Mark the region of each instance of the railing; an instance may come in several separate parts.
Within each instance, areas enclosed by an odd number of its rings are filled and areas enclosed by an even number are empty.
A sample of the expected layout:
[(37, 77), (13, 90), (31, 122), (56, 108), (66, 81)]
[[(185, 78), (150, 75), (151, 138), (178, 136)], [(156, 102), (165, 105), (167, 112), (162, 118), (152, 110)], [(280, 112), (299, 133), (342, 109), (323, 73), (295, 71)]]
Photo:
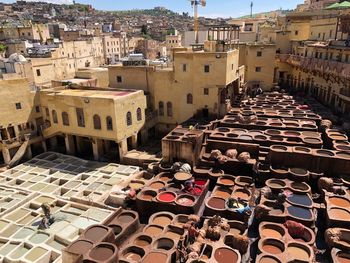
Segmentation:
[(350, 79), (350, 64), (345, 63), (341, 62), (326, 60), (300, 56), (296, 55), (282, 54), (277, 54), (276, 59), (281, 62), (287, 63), (293, 66), (299, 67), (303, 70), (310, 72), (314, 72), (315, 71), (326, 74), (329, 74), (346, 79)]
[(340, 90), (340, 95), (347, 96), (345, 97), (350, 97), (350, 89), (342, 88)]

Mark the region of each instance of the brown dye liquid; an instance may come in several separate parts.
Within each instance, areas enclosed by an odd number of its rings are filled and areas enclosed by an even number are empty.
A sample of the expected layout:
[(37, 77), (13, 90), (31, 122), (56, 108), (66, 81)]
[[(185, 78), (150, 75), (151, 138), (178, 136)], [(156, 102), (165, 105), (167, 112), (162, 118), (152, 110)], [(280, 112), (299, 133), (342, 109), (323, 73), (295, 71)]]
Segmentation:
[(142, 197), (142, 199), (147, 200), (152, 200), (153, 198), (153, 196), (149, 194), (143, 194)]
[(213, 208), (220, 209), (225, 209), (225, 200), (218, 198), (214, 197), (212, 198), (208, 201), (208, 205)]
[(130, 188), (134, 189), (138, 189), (144, 186), (144, 184), (140, 183), (131, 183), (129, 184)]
[(287, 252), (289, 253), (291, 257), (297, 260), (308, 261), (309, 259), (309, 255), (307, 251), (299, 247), (292, 246), (287, 248)]
[(224, 199), (228, 199), (231, 195), (230, 193), (223, 191), (218, 190), (214, 192), (214, 196), (220, 197)]
[(175, 239), (179, 239), (180, 238), (180, 234), (179, 234), (175, 232), (170, 231), (166, 233), (165, 236), (166, 237), (167, 237), (174, 240)]
[(154, 189), (159, 189), (164, 187), (164, 184), (160, 182), (155, 182), (151, 184), (150, 187)]
[(350, 213), (345, 210), (339, 209), (332, 209), (329, 211), (329, 215), (332, 219), (333, 218), (340, 220), (350, 220)]
[(144, 259), (142, 262), (143, 263), (166, 263), (168, 259), (167, 255), (162, 253), (156, 252), (150, 252)]
[(77, 254), (84, 254), (92, 247), (92, 243), (86, 241), (80, 240), (79, 240), (75, 242), (69, 247), (69, 252), (71, 252)]
[(98, 242), (97, 241), (102, 239), (107, 233), (108, 232), (107, 229), (100, 227), (92, 227), (94, 228), (90, 228), (85, 234), (86, 239), (88, 239), (94, 242)]
[(234, 184), (234, 181), (230, 179), (227, 179), (223, 178), (225, 179), (220, 179), (220, 183), (227, 185), (231, 185)]
[(347, 200), (343, 198), (335, 197), (331, 197), (333, 198), (329, 198), (329, 202), (334, 205), (336, 206), (343, 207), (348, 207), (350, 206), (350, 202)]
[(141, 256), (138, 254), (131, 252), (130, 252), (126, 254), (125, 253), (124, 257), (129, 260), (137, 261), (137, 262), (141, 260)]
[(271, 254), (278, 254), (282, 253), (282, 251), (279, 247), (272, 245), (264, 245), (263, 248), (264, 251)]
[(99, 261), (104, 261), (109, 259), (113, 256), (114, 252), (113, 250), (107, 247), (104, 247), (100, 246), (102, 247), (97, 247), (91, 251), (90, 256), (93, 259)]
[(139, 238), (140, 239), (136, 239), (134, 243), (136, 245), (141, 247), (145, 247), (149, 245), (150, 244), (147, 240)]
[(123, 223), (128, 223), (134, 220), (134, 219), (135, 218), (130, 215), (121, 215), (117, 218), (118, 220), (119, 221)]
[(233, 194), (236, 198), (247, 199), (249, 198), (249, 195), (247, 193), (240, 191), (236, 191), (238, 192), (234, 192)]
[(169, 225), (171, 223), (172, 219), (166, 216), (159, 216), (153, 219), (153, 223), (158, 225), (165, 226)]
[(191, 178), (191, 174), (184, 172), (180, 172), (176, 173), (174, 177), (178, 180), (182, 181), (187, 180), (189, 180)]
[(163, 230), (162, 228), (154, 226), (151, 226), (147, 228), (145, 232), (147, 234), (153, 236), (159, 235)]
[(282, 188), (286, 186), (276, 183), (269, 183), (270, 187), (275, 188)]
[(170, 180), (170, 178), (166, 176), (162, 176), (160, 179), (160, 180), (165, 182), (169, 180)]
[(260, 232), (261, 236), (269, 237), (272, 237), (278, 239), (282, 238), (282, 237), (281, 233), (274, 229), (266, 228), (264, 229), (262, 229), (261, 234)]
[(350, 257), (348, 258), (349, 257), (337, 256), (337, 261), (340, 263), (350, 263)]
[(214, 256), (217, 262), (220, 263), (234, 263), (238, 261), (238, 255), (233, 251), (229, 249), (225, 248), (220, 248), (216, 250)]

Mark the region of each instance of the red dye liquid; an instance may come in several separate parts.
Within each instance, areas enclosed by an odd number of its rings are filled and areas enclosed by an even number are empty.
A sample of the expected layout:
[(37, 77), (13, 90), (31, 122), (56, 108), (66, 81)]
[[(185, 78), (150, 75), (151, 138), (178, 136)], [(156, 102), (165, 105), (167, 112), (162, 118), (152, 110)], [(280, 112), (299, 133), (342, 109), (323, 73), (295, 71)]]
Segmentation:
[(159, 196), (159, 200), (163, 201), (164, 202), (170, 202), (174, 201), (175, 197), (173, 194), (169, 193), (163, 193)]
[(195, 185), (202, 186), (206, 184), (206, 181), (204, 180), (195, 180)]

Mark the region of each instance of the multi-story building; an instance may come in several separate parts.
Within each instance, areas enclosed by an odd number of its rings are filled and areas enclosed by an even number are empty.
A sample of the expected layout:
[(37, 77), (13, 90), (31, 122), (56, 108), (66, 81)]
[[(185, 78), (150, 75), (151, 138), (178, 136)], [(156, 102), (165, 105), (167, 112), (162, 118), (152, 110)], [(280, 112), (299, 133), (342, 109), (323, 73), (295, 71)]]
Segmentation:
[(180, 33), (179, 35), (176, 29), (175, 32), (175, 33), (171, 35), (167, 35), (165, 40), (166, 46), (167, 56), (170, 57), (171, 53), (173, 48), (177, 48), (182, 46), (182, 37)]
[(33, 24), (30, 22), (27, 23), (22, 25), (8, 25), (0, 27), (0, 40), (19, 39), (34, 41), (46, 42), (50, 37), (49, 29), (47, 24)]
[(103, 43), (103, 47), (105, 62), (107, 64), (115, 64), (117, 60), (118, 61), (119, 61), (121, 57), (121, 40), (119, 37), (115, 37), (110, 35), (104, 35), (103, 37), (102, 35)]

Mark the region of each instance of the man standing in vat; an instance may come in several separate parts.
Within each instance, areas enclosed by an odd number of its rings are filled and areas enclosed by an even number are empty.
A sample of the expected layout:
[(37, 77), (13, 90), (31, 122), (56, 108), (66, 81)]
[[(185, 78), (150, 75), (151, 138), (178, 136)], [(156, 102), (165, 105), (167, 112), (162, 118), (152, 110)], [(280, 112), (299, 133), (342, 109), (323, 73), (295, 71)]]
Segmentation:
[(199, 232), (196, 227), (196, 226), (195, 222), (191, 222), (191, 225), (188, 230), (188, 240), (190, 244), (192, 244), (195, 242), (197, 235), (198, 237)]

